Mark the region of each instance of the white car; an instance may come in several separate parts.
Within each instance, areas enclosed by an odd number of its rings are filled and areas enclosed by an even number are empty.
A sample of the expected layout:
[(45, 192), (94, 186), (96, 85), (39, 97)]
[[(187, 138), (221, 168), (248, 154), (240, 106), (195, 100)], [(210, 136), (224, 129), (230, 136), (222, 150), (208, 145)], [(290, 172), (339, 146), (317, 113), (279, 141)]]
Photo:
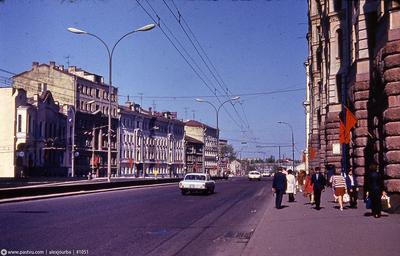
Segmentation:
[(271, 175), (271, 173), (267, 171), (265, 171), (262, 173), (262, 177), (270, 177)]
[(215, 183), (211, 178), (209, 174), (201, 173), (189, 173), (187, 174), (186, 174), (183, 180), (179, 182), (179, 187), (181, 190), (181, 194), (185, 195), (189, 192), (200, 192), (213, 194), (214, 192), (215, 187)]
[(260, 182), (261, 178), (261, 173), (258, 171), (250, 171), (248, 175), (248, 179), (251, 180), (259, 180)]

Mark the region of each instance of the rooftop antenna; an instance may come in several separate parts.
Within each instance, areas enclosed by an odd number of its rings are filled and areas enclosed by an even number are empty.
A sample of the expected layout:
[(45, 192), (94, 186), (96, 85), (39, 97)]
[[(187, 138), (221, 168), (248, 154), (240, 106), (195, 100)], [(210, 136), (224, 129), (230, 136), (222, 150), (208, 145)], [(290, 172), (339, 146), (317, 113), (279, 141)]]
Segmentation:
[(70, 65), (70, 56), (68, 55), (64, 57), (67, 61), (66, 60), (67, 66), (68, 68)]
[(143, 93), (138, 93), (140, 96), (140, 105), (143, 106), (143, 102), (142, 104), (143, 98)]
[(184, 107), (185, 119), (186, 120), (187, 120), (188, 108), (189, 107)]

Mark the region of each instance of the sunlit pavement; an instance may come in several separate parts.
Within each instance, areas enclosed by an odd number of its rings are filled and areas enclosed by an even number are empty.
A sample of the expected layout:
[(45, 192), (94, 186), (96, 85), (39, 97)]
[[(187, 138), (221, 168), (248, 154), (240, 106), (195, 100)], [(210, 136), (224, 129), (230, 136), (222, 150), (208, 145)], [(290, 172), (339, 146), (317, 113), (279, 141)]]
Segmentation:
[(333, 202), (333, 191), (329, 188), (322, 194), (321, 205), (322, 209), (318, 211), (308, 203), (301, 193), (296, 195), (296, 202), (288, 204), (286, 195), (284, 196), (283, 209), (275, 209), (272, 199), (263, 217), (242, 255), (302, 255), (307, 256), (320, 255), (375, 255), (390, 256), (397, 255), (400, 250), (400, 244), (398, 239), (400, 234), (400, 214), (391, 214), (383, 213), (383, 217), (376, 219), (370, 216), (370, 210), (365, 209), (364, 201), (358, 200), (358, 209), (345, 208), (342, 212), (338, 209), (338, 204)]

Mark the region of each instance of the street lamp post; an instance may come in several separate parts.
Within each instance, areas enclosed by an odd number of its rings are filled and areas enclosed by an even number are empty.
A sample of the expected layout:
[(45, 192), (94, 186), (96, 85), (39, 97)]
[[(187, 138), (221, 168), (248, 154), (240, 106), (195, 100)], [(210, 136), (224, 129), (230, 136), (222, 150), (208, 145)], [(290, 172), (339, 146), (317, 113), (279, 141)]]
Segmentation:
[(71, 177), (74, 177), (75, 175), (75, 128), (76, 112), (75, 107), (71, 106), (70, 105), (70, 110), (73, 114), (71, 121), (72, 123), (71, 140)]
[(219, 176), (219, 165), (220, 161), (219, 152), (219, 112), (222, 106), (226, 103), (231, 101), (240, 99), (240, 96), (235, 96), (221, 103), (217, 108), (212, 102), (199, 98), (196, 99), (197, 102), (202, 102), (210, 104), (214, 109), (216, 112), (216, 119), (217, 137), (217, 173)]
[(137, 32), (143, 32), (148, 31), (152, 29), (157, 25), (153, 24), (149, 24), (137, 29), (129, 32), (124, 35), (118, 39), (116, 43), (112, 46), (111, 51), (109, 46), (98, 36), (94, 34), (75, 28), (68, 28), (68, 31), (72, 33), (88, 35), (94, 37), (100, 41), (104, 45), (106, 49), (108, 54), (109, 66), (109, 89), (108, 96), (109, 100), (108, 117), (108, 144), (107, 167), (107, 177), (109, 182), (111, 179), (111, 125), (112, 103), (112, 59), (114, 51), (119, 42), (127, 36)]
[(292, 146), (292, 169), (293, 173), (295, 171), (294, 168), (294, 160), (295, 162), (294, 155), (294, 135), (292, 126), (289, 123), (280, 121), (277, 123), (281, 124), (285, 124), (289, 126), (291, 130), (291, 134)]

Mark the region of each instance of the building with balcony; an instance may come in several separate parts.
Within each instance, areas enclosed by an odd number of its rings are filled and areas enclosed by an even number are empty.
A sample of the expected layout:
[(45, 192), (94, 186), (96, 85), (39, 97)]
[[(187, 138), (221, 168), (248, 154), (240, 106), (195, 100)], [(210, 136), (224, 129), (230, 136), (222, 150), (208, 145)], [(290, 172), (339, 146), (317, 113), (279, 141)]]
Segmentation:
[[(386, 190), (395, 194), (400, 192), (400, 50), (400, 2), (392, 0), (379, 1), (365, 0), (350, 1), (340, 0), (309, 0), (309, 26), (308, 39), (309, 55), (305, 64), (307, 77), (307, 97), (304, 104), (308, 118), (307, 123), (308, 163), (310, 167), (320, 166), (323, 171), (329, 164), (345, 170), (351, 166), (361, 186), (369, 174), (368, 166), (373, 163), (378, 164), (379, 170), (384, 177)], [(358, 118), (355, 127), (351, 130), (348, 143), (340, 141), (340, 113), (344, 115), (346, 108)]]
[(203, 172), (203, 157), (204, 143), (201, 141), (186, 135), (185, 138), (185, 155), (186, 171), (187, 173), (196, 172)]
[[(111, 112), (112, 122), (111, 147), (111, 165), (112, 173), (115, 175), (117, 171), (117, 137), (116, 130), (118, 123), (118, 115), (117, 111), (118, 105), (118, 91), (116, 87), (111, 88), (112, 93), (109, 95), (109, 85), (105, 84), (102, 76), (95, 74), (89, 72), (73, 66), (66, 68), (62, 65), (56, 65), (55, 61), (48, 64), (40, 64), (37, 62), (33, 62), (32, 69), (13, 76), (13, 87), (23, 89), (27, 92), (27, 97), (32, 97), (36, 94), (41, 94), (47, 91), (51, 91), (53, 98), (61, 106), (63, 106), (65, 113), (68, 117), (67, 128), (67, 135), (69, 144), (66, 153), (69, 157), (69, 174), (72, 174), (72, 136), (75, 136), (79, 149), (76, 153), (77, 171), (77, 175), (87, 175), (90, 170), (91, 163), (92, 147), (86, 146), (86, 141), (79, 136), (93, 128), (91, 123), (94, 113), (98, 114), (94, 119), (95, 127), (108, 124), (108, 113)], [(101, 166), (107, 165), (107, 157), (103, 156), (104, 146), (108, 145), (107, 139), (100, 139), (101, 145), (99, 149), (101, 161)], [(101, 131), (101, 135), (107, 137), (107, 128)], [(111, 111), (109, 108), (109, 100), (111, 96)], [(73, 126), (75, 123), (75, 134), (73, 134)], [(97, 128), (95, 132), (100, 132)]]
[(204, 145), (203, 153), (204, 171), (212, 176), (219, 176), (217, 165), (218, 159), (217, 160), (218, 154), (218, 144), (217, 129), (206, 125), (200, 122), (194, 120), (190, 120), (185, 123), (185, 132), (186, 136), (190, 137), (202, 142)]
[(228, 141), (224, 139), (219, 139), (219, 156), (220, 160), (219, 161), (219, 165), (220, 175), (224, 175), (225, 172), (227, 174), (229, 171), (229, 166), (228, 168), (229, 162), (229, 160), (227, 155), (226, 154), (226, 149), (228, 145)]
[(120, 155), (120, 161), (119, 174), (123, 176), (133, 176), (140, 177), (151, 176), (172, 177), (183, 176), (185, 171), (184, 130), (184, 124), (176, 118), (176, 113), (164, 112), (162, 113), (143, 109), (138, 105), (129, 102), (124, 106), (119, 106), (120, 123), (119, 127)]

